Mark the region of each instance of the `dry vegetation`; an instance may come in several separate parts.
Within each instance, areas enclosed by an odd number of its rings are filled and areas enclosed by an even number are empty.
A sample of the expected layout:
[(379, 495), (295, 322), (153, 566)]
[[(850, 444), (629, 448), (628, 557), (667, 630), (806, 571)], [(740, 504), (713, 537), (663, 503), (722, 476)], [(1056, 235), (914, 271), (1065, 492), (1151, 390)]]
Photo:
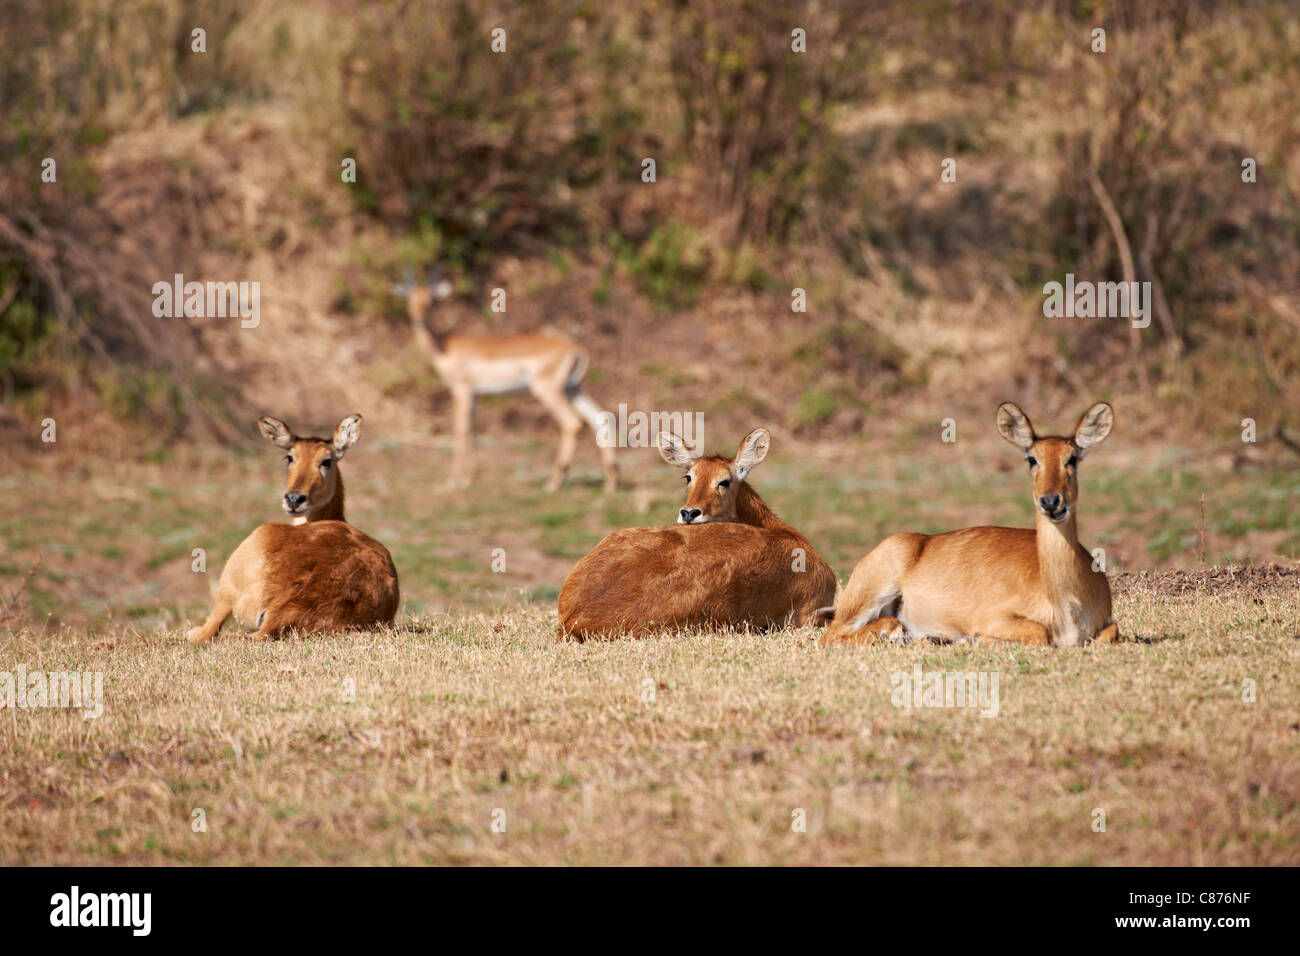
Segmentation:
[[(0, 666), (104, 671), (104, 717), (0, 708), (0, 863), (197, 862), (1300, 864), (1300, 509), (1300, 295), (1299, 22), (1289, 2), (843, 2), (441, 3), (134, 0), (0, 0), (0, 499)], [(621, 452), (632, 487), (600, 499), (592, 449), (580, 449), (577, 481), (552, 497), (538, 492), (555, 435), (529, 400), (485, 400), (479, 485), (460, 496), (436, 493), (446, 475), (447, 400), (387, 290), (401, 270), (445, 262), (458, 287), (439, 324), (502, 332), (555, 324), (591, 346), (590, 393), (608, 406), (704, 412), (710, 447), (766, 424), (775, 449), (754, 480), (771, 505), (807, 535), (841, 577), (886, 533), (1029, 521), (1022, 466), (992, 432), (992, 408), (1005, 398), (1061, 429), (1098, 397), (1116, 405), (1117, 432), (1083, 468), (1080, 535), (1109, 553), (1123, 644), (1070, 652), (979, 646), (822, 650), (813, 631), (692, 635), (582, 647), (554, 643), (554, 597), (571, 563), (612, 528), (671, 520), (680, 490), (651, 450)], [(208, 599), (190, 552), (205, 547), (211, 574), (253, 525), (279, 515), (276, 459), (252, 436), (261, 412), (317, 429), (360, 410), (367, 431), (347, 462), (350, 518), (393, 549), (405, 602), (396, 630), (253, 645), (230, 632), (202, 649), (180, 639)], [(1136, 338), (1120, 320), (1044, 320), (1041, 285), (1066, 273), (1117, 281), (1130, 271), (1160, 288), (1156, 320)], [(151, 317), (151, 286), (173, 275), (262, 283), (261, 326)], [(1000, 715), (891, 706), (890, 674), (923, 668), (999, 674)], [(512, 16), (508, 57), (486, 47), (502, 11)], [(790, 23), (808, 29), (809, 53), (787, 54)], [(485, 310), (492, 286), (509, 289), (509, 313)], [(188, 50), (196, 17), (208, 31), (208, 54)], [(1097, 21), (1109, 29), (1104, 57), (1086, 49)], [(58, 185), (39, 181), (43, 157), (58, 157)], [(358, 158), (358, 183), (339, 182), (343, 156)], [(792, 287), (809, 291), (809, 313), (790, 312)], [(491, 548), (506, 548), (509, 573), (490, 571)], [(658, 159), (658, 182), (639, 181), (643, 157)], [(957, 159), (958, 184), (939, 181), (944, 157)], [(1244, 417), (1258, 421), (1259, 444), (1241, 443)], [(1240, 181), (1245, 156), (1258, 160), (1258, 183)], [(957, 421), (957, 444), (937, 440), (945, 418)], [(45, 417), (58, 420), (58, 442), (40, 442)], [(808, 832), (791, 831), (793, 809), (807, 810)]]
[[(427, 368), (401, 357), (408, 340), (387, 284), (403, 268), (445, 260), (459, 277), (460, 300), (440, 321), (501, 330), (557, 324), (589, 340), (610, 401), (659, 407), (668, 397), (743, 428), (754, 414), (808, 436), (843, 436), (928, 398), (996, 403), (1012, 382), (1019, 401), (1132, 399), (1144, 429), (1209, 420), (1213, 444), (1248, 413), (1266, 434), (1289, 421), (1298, 397), (1300, 127), (1290, 106), (1300, 28), (1287, 3), (1165, 2), (1109, 7), (1057, 2), (771, 4), (758, 2), (591, 5), (549, 0), (515, 10), (508, 56), (492, 53), (483, 37), (503, 13), (490, 3), (207, 4), (7, 1), (0, 102), (9, 120), (0, 135), (0, 374), (8, 439), (31, 442), (31, 423), (55, 410), (116, 429), (147, 421), (153, 443), (208, 432), (230, 439), (250, 410), (317, 413), (349, 400), (410, 429), (437, 393)], [(1071, 271), (1098, 279), (1124, 279), (1125, 244), (1137, 275), (1161, 290), (1157, 320), (1136, 340), (1115, 320), (1045, 321), (1040, 286)], [(262, 282), (264, 321), (259, 330), (148, 317), (150, 283), (175, 273)], [(486, 289), (509, 288), (510, 314), (485, 313)], [(808, 29), (809, 53), (785, 53), (792, 21)], [(207, 25), (209, 53), (189, 53), (191, 20)], [(1109, 28), (1107, 54), (1087, 50), (1096, 21)], [(59, 185), (39, 182), (42, 157), (59, 158)], [(809, 290), (809, 313), (789, 313), (790, 288)], [(358, 182), (339, 182), (342, 156), (358, 159)], [(658, 159), (658, 183), (639, 181), (643, 157)], [(958, 184), (938, 180), (943, 158), (957, 159)], [(1240, 182), (1244, 156), (1258, 161), (1258, 183)]]
[[(1300, 863), (1300, 575), (1291, 567), (1200, 563), (1297, 552), (1296, 475), (1196, 462), (1176, 473), (1154, 466), (1119, 434), (1087, 464), (1081, 504), (1085, 541), (1105, 547), (1117, 565), (1181, 564), (1187, 571), (1126, 571), (1113, 576), (1123, 644), (1087, 650), (957, 647), (821, 649), (814, 629), (762, 634), (693, 634), (581, 646), (556, 642), (554, 598), (567, 567), (610, 528), (666, 520), (682, 493), (653, 451), (626, 454), (638, 487), (601, 500), (593, 454), (573, 487), (539, 496), (550, 449), (512, 444), (479, 487), (459, 496), (424, 494), (445, 472), (437, 454), (370, 435), (347, 458), (351, 519), (393, 549), (406, 602), (395, 630), (253, 644), (230, 628), (212, 646), (190, 647), (182, 634), (206, 610), (208, 577), (191, 572), (191, 548), (209, 548), (210, 573), (255, 522), (276, 519), (277, 456), (225, 458), (200, 448), (150, 464), (123, 460), (67, 468), (52, 454), (20, 478), (47, 491), (0, 524), (0, 587), (21, 613), (4, 626), (2, 669), (103, 671), (104, 716), (92, 721), (60, 711), (0, 710), (0, 858), (3, 862), (440, 863)], [(888, 530), (1029, 519), (1025, 477), (995, 436), (938, 451), (927, 440), (905, 455), (816, 445), (797, 454), (779, 443), (753, 480), (779, 512), (804, 530), (841, 575)], [(1000, 713), (892, 707), (890, 675), (920, 663), (926, 671), (997, 672)], [(491, 549), (506, 547), (507, 573), (491, 572)], [(807, 810), (808, 832), (791, 831), (795, 808)], [(190, 830), (193, 809), (205, 810), (208, 832)], [(1202, 543), (1199, 492), (1212, 501)], [(1094, 808), (1107, 811), (1107, 832), (1092, 832)], [(496, 808), (506, 810), (506, 833), (490, 830)], [(1244, 680), (1256, 682), (1256, 702), (1243, 702)], [(71, 516), (62, 503), (78, 494), (83, 508)]]
[[(1300, 596), (1295, 573), (1254, 584), (1248, 575), (1213, 601), (1181, 591), (1179, 572), (1119, 580), (1118, 615), (1130, 637), (1118, 646), (1074, 652), (999, 647), (822, 649), (811, 630), (767, 634), (686, 634), (669, 639), (578, 645), (555, 642), (553, 609), (427, 616), (389, 632), (257, 645), (230, 639), (199, 649), (121, 626), (96, 634), (19, 632), (6, 646), (21, 659), (106, 672), (104, 717), (89, 721), (57, 711), (0, 713), (0, 859), (7, 863), (752, 863), (1300, 864)], [(891, 674), (925, 669), (998, 673), (1000, 713), (893, 707)], [(208, 832), (192, 832), (194, 809), (204, 809)], [(792, 830), (795, 809), (807, 811), (807, 832)], [(1106, 832), (1091, 829), (1097, 807), (1106, 811)], [(1255, 703), (1241, 699), (1247, 678), (1257, 682)], [(505, 811), (505, 833), (491, 830), (497, 810)]]

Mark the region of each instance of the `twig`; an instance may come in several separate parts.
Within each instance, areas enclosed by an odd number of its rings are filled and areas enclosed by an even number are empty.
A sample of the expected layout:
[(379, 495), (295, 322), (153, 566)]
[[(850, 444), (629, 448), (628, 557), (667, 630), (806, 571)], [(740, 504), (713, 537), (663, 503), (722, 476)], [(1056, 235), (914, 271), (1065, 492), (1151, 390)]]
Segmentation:
[(43, 553), (38, 552), (36, 559), (20, 582), (13, 594), (6, 598), (0, 595), (0, 623), (17, 617), (22, 608), (22, 597), (29, 582), (38, 568), (43, 562)]
[(1274, 429), (1271, 436), (1275, 438), (1291, 451), (1300, 455), (1300, 442), (1288, 435), (1283, 426), (1279, 423)]
[[(1132, 251), (1122, 220), (1108, 192), (1093, 167), (1088, 172), (1090, 186), (1107, 221), (1116, 244), (1121, 263), (1123, 278), (1128, 288), (1132, 289), (1136, 280), (1136, 273)], [(1145, 393), (1149, 393), (1150, 387), (1144, 364), (1141, 360), (1141, 348), (1140, 331), (1129, 322), (1130, 349), (1137, 371), (1141, 390)]]
[(1152, 284), (1154, 303), (1154, 309), (1175, 357), (1177, 357), (1181, 344), (1175, 329), (1171, 312), (1159, 276), (1154, 267), (1153, 258), (1153, 250), (1159, 234), (1159, 221), (1155, 210), (1149, 210), (1147, 216), (1147, 229), (1138, 261), (1143, 273)]
[(1200, 563), (1205, 566), (1207, 547), (1207, 533), (1205, 503), (1205, 493), (1200, 494), (1200, 520), (1198, 528), (1199, 550)]

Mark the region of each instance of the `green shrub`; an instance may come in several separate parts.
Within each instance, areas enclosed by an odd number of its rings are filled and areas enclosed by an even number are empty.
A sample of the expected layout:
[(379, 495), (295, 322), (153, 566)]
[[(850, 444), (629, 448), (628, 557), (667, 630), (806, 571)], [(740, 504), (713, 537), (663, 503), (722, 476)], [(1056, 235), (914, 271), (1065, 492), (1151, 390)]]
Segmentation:
[(838, 408), (838, 401), (829, 393), (819, 389), (812, 389), (802, 393), (797, 400), (790, 414), (790, 427), (795, 430), (817, 425), (829, 420)]
[(638, 288), (662, 313), (692, 308), (698, 301), (712, 266), (712, 257), (708, 237), (699, 231), (679, 223), (669, 223), (656, 228), (641, 247), (633, 252), (627, 250), (622, 258), (626, 268), (634, 278)]

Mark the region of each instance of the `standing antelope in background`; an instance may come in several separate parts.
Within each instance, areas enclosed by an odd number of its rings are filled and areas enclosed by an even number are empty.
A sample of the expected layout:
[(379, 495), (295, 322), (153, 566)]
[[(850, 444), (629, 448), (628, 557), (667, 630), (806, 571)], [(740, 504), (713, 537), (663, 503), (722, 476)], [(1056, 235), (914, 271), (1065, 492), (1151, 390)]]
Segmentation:
[[(551, 331), (502, 335), (444, 334), (432, 330), (427, 323), (435, 303), (450, 296), (453, 286), (435, 269), (426, 285), (416, 285), (409, 273), (403, 283), (393, 285), (393, 291), (404, 297), (415, 338), (451, 392), (453, 403), (454, 448), (451, 483), (461, 487), (468, 486), (473, 474), (472, 451), (476, 396), (527, 390), (545, 407), (561, 428), (561, 440), (547, 490), (557, 490), (566, 478), (584, 422), (597, 432), (602, 411), (579, 387), (590, 363), (587, 351), (571, 337)], [(604, 476), (604, 492), (611, 492), (617, 489), (618, 477), (614, 446), (598, 442)]]
[(1092, 641), (1107, 643), (1118, 638), (1118, 627), (1112, 620), (1111, 592), (1104, 571), (1093, 571), (1091, 554), (1078, 542), (1075, 507), (1078, 495), (1077, 463), (1110, 433), (1115, 415), (1109, 403), (1095, 404), (1082, 416), (1072, 438), (1038, 436), (1024, 411), (1009, 402), (998, 407), (997, 424), (1001, 435), (1024, 454), (1029, 466), (1037, 517), (1036, 530), (980, 527), (933, 535), (900, 533), (886, 538), (856, 566), (822, 641), (870, 641), (895, 635), (900, 626), (910, 639), (980, 637), (1038, 645), (1072, 646)]
[(294, 524), (268, 523), (256, 528), (233, 553), (222, 571), (213, 610), (203, 624), (187, 633), (188, 640), (196, 644), (211, 641), (231, 612), (255, 639), (265, 639), (292, 628), (308, 631), (333, 630), (392, 623), (399, 604), (398, 577), (389, 552), (378, 542), (348, 524), (344, 516), (344, 486), (337, 462), (358, 439), (361, 415), (352, 415), (340, 422), (331, 440), (298, 437), (280, 420), (266, 416), (259, 420), (259, 430), (269, 442), (287, 451), (288, 479), (281, 503)]
[(817, 609), (833, 602), (836, 588), (834, 573), (803, 536), (778, 518), (746, 481), (749, 472), (766, 457), (771, 439), (766, 429), (756, 428), (743, 440), (735, 457), (692, 457), (679, 436), (661, 432), (658, 445), (666, 462), (686, 472), (687, 504), (678, 513), (678, 527), (624, 529), (610, 534), (570, 570), (558, 600), (559, 620), (565, 635), (581, 640), (592, 636), (642, 635), (656, 628), (672, 629), (696, 626), (749, 626), (764, 628), (792, 620), (797, 626), (812, 620)]

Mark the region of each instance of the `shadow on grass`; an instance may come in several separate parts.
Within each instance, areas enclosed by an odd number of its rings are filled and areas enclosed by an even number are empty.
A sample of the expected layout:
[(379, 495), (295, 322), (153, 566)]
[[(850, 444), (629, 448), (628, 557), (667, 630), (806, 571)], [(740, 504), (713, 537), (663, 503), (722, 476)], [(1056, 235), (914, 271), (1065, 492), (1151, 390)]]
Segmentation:
[(1163, 634), (1156, 636), (1126, 635), (1122, 634), (1116, 643), (1123, 644), (1141, 644), (1148, 645), (1166, 642), (1167, 641), (1177, 641), (1186, 640), (1186, 634)]

